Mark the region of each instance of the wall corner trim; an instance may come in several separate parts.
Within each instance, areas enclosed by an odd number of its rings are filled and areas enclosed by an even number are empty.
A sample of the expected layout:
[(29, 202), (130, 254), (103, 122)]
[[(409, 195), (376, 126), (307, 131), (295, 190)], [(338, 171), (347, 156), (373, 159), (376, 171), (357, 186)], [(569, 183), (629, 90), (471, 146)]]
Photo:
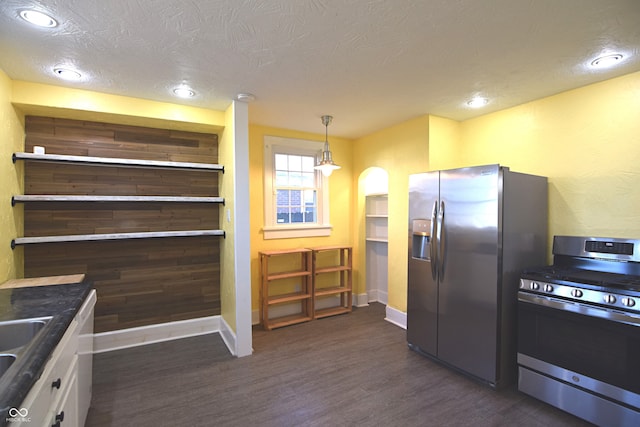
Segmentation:
[(236, 350), (237, 346), (237, 338), (235, 333), (224, 319), (223, 317), (220, 317), (220, 325), (219, 332), (221, 337), (228, 349), (232, 355), (238, 357), (238, 354)]

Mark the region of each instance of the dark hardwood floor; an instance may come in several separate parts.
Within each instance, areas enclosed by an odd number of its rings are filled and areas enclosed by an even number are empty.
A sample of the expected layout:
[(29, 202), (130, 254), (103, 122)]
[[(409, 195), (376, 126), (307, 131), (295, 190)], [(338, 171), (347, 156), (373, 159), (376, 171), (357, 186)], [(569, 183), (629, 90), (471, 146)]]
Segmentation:
[(447, 369), (408, 349), (404, 330), (384, 321), (384, 305), (373, 304), (366, 308), (357, 308), (350, 314), (321, 319), (268, 332), (255, 328), (253, 337), (254, 355), (243, 358), (232, 358), (218, 334), (179, 340), (95, 355), (93, 399), (86, 427), (119, 426), (456, 426), (588, 426), (583, 421), (511, 389), (497, 392)]

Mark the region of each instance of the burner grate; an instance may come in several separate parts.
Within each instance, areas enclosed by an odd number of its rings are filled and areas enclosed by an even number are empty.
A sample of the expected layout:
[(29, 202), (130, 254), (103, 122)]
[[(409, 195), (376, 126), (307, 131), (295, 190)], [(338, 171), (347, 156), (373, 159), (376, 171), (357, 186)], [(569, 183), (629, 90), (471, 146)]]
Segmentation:
[(608, 288), (624, 289), (635, 291), (640, 291), (640, 276), (624, 274), (612, 273), (575, 268), (560, 267), (552, 265), (532, 269), (528, 269), (523, 272), (528, 278), (549, 282), (571, 282), (577, 285), (584, 284)]

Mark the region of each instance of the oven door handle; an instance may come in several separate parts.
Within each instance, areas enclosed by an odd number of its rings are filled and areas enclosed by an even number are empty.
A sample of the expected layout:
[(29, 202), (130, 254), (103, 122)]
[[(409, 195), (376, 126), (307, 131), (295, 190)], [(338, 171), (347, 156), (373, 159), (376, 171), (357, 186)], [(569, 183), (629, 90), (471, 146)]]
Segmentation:
[(543, 306), (554, 309), (571, 312), (591, 317), (594, 317), (635, 326), (640, 326), (640, 315), (612, 310), (586, 304), (568, 301), (546, 296), (541, 296), (523, 292), (518, 292), (518, 301), (520, 302)]

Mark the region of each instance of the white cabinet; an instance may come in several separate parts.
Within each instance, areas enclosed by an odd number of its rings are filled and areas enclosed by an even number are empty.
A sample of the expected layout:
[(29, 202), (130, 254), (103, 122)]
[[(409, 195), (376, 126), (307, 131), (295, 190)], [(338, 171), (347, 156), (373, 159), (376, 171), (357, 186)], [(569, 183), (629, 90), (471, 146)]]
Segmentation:
[(96, 301), (96, 291), (92, 290), (90, 294), (76, 316), (78, 322), (79, 332), (78, 342), (77, 381), (78, 405), (77, 413), (78, 417), (77, 426), (84, 426), (90, 404), (92, 395), (92, 384), (94, 325), (94, 308)]
[[(55, 424), (56, 410), (64, 405), (63, 397), (77, 400), (77, 395), (69, 395), (73, 373), (73, 368), (76, 363), (77, 357), (76, 353), (78, 332), (77, 321), (73, 320), (56, 348), (53, 352), (42, 373), (40, 379), (36, 382), (27, 395), (21, 406), (28, 409), (28, 417), (25, 422), (17, 424), (23, 426), (50, 426)], [(64, 414), (75, 419), (78, 415)], [(78, 405), (75, 402), (72, 406)]]
[(64, 377), (65, 388), (61, 388), (58, 400), (54, 403), (53, 412), (45, 422), (44, 425), (53, 427), (72, 426), (78, 426), (83, 424), (78, 424), (78, 393), (77, 356), (74, 356), (73, 361)]
[[(23, 422), (10, 424), (30, 427), (37, 426), (76, 427), (83, 426), (91, 399), (92, 365), (91, 361), (93, 345), (93, 309), (96, 299), (95, 290), (92, 290), (78, 313), (71, 323), (46, 364), (39, 379), (28, 393), (20, 407), (28, 409), (28, 415)], [(91, 341), (89, 353), (88, 339)]]

